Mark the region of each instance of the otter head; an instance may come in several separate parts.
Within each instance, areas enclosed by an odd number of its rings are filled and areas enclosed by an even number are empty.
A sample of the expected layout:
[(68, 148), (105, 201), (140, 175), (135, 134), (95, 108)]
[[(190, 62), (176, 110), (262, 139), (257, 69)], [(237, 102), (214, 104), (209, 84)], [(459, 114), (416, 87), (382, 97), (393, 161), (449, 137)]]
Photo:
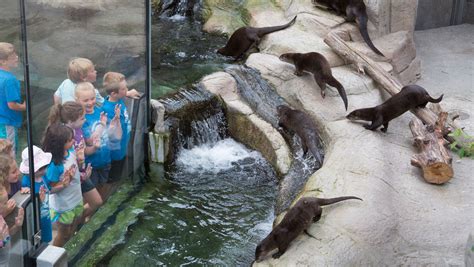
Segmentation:
[(346, 116), (347, 119), (352, 120), (372, 120), (372, 119), (374, 115), (374, 108), (366, 108), (362, 109), (358, 109), (353, 111)]
[(293, 63), (294, 62), (292, 58), (293, 53), (286, 53), (281, 55), (280, 55), (279, 59), (282, 61), (289, 63)]
[(219, 49), (218, 48), (217, 53), (218, 53), (222, 55), (227, 55), (225, 48), (226, 47), (223, 47)]
[(292, 109), (285, 105), (280, 105), (278, 106), (277, 107), (277, 112), (280, 117), (284, 115), (286, 113)]

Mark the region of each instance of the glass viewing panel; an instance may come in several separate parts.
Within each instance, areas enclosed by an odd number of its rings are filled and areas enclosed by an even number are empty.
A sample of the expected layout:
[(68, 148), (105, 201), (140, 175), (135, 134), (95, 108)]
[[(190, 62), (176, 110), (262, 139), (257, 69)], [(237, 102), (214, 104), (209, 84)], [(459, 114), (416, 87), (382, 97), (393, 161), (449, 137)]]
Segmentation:
[[(25, 100), (26, 89), (24, 83), (25, 76), (29, 76), (29, 90), (31, 98), (31, 131), (33, 144), (44, 149), (45, 131), (50, 122), (48, 118), (54, 103), (54, 99), (64, 105), (67, 100), (85, 105), (86, 114), (96, 111), (87, 104), (88, 89), (81, 91), (81, 101), (74, 92), (76, 85), (81, 82), (90, 82), (100, 95), (96, 95), (96, 106), (106, 110), (112, 118), (114, 103), (123, 99), (127, 112), (120, 111), (120, 125), (124, 126), (121, 134), (125, 141), (114, 141), (118, 137), (112, 133), (109, 117), (105, 132), (99, 138), (84, 132), (88, 146), (105, 147), (113, 152), (96, 157), (86, 156), (86, 161), (96, 164), (98, 169), (112, 160), (106, 157), (114, 157), (121, 169), (115, 168), (110, 178), (122, 177), (121, 181), (137, 174), (143, 174), (144, 150), (144, 134), (147, 130), (147, 116), (146, 111), (147, 99), (145, 95), (147, 82), (146, 23), (146, 1), (130, 1), (122, 0), (100, 1), (40, 0), (26, 1), (26, 41), (21, 34), (20, 5), (18, 0), (2, 0), (0, 11), (0, 42), (8, 42), (13, 44), (19, 57), (19, 65), (11, 71), (20, 82), (21, 101)], [(26, 265), (28, 251), (33, 245), (32, 237), (34, 234), (33, 221), (40, 216), (34, 213), (31, 201), (25, 200), (25, 217), (23, 230), (19, 237), (15, 237), (12, 243), (11, 266)], [(127, 95), (122, 98), (123, 91), (113, 92), (107, 91), (104, 85), (104, 75), (109, 71), (123, 74), (129, 89)], [(23, 122), (18, 129), (18, 146), (15, 160), (20, 166), (22, 150), (27, 148), (27, 128), (26, 111), (22, 111)], [(66, 118), (75, 117), (63, 107), (59, 121), (70, 128), (75, 128), (75, 124)], [(23, 65), (25, 57), (23, 54), (24, 40), (28, 49), (29, 75), (25, 75)], [(121, 88), (123, 83), (115, 82), (113, 73), (109, 81), (110, 89)], [(26, 239), (30, 247), (26, 249), (19, 244), (18, 239)], [(22, 199), (29, 199), (26, 194), (21, 195), (19, 191), (17, 195)], [(95, 121), (86, 117), (87, 121)]]

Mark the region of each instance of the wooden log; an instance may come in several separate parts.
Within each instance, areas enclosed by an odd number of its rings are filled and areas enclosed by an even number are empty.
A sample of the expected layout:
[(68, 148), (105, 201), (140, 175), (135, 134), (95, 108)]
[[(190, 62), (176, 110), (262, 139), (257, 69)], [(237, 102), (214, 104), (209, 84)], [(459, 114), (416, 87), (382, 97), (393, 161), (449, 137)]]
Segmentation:
[[(335, 30), (329, 33), (324, 40), (326, 44), (332, 48), (335, 52), (345, 60), (355, 64), (357, 67), (359, 72), (365, 72), (373, 78), (384, 89), (391, 95), (393, 95), (399, 92), (403, 86), (397, 77), (393, 76), (382, 68), (381, 68), (379, 64), (359, 51), (353, 49), (343, 40), (344, 32)], [(434, 112), (426, 108), (417, 108), (410, 111), (413, 113), (426, 124), (430, 125), (434, 125), (438, 117)], [(459, 126), (449, 119), (447, 123), (449, 128), (443, 132), (449, 133), (452, 130), (459, 128)]]
[(447, 117), (447, 112), (441, 112), (439, 117), (434, 126), (429, 125), (425, 126), (419, 119), (415, 118), (410, 121), (409, 125), (414, 137), (414, 145), (419, 149), (420, 153), (413, 155), (411, 159), (411, 164), (422, 169), (424, 179), (429, 183), (438, 184), (442, 184), (447, 182), (453, 177), (452, 158), (449, 151), (445, 146), (446, 142), (443, 137), (443, 133)]

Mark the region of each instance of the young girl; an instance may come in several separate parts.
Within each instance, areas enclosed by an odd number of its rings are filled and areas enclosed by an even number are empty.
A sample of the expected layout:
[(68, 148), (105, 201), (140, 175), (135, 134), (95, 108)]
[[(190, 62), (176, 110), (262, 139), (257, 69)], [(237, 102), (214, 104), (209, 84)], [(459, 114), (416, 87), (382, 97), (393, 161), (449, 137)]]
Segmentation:
[[(52, 239), (52, 226), (49, 211), (49, 194), (47, 195), (46, 191), (48, 191), (43, 180), (43, 176), (45, 175), (47, 167), (51, 161), (52, 156), (51, 153), (46, 153), (37, 146), (33, 146), (34, 169), (35, 179), (35, 195), (39, 196), (40, 204), (40, 218), (41, 240), (42, 243), (49, 243)], [(22, 187), (21, 192), (25, 194), (30, 193), (31, 181), (29, 174), (29, 159), (28, 148), (25, 148), (22, 152), (22, 161), (20, 165), (20, 172), (24, 174), (22, 181)]]
[[(6, 190), (8, 199), (6, 206), (6, 211), (5, 216), (11, 213), (15, 208), (16, 204), (15, 200), (10, 197), (17, 191), (12, 192), (12, 188), (16, 190), (16, 182), (18, 182), (18, 176), (19, 174), (16, 162), (13, 157), (9, 154), (1, 154), (6, 157), (4, 157), (4, 161), (6, 161), (7, 166), (0, 166), (0, 167), (4, 173), (1, 186)], [(11, 186), (13, 182), (14, 186)]]
[(62, 124), (56, 123), (51, 125), (47, 128), (43, 144), (44, 151), (52, 153), (52, 161), (48, 167), (44, 179), (47, 184), (52, 187), (51, 194), (49, 198), (49, 202), (51, 210), (51, 218), (52, 222), (57, 224), (57, 234), (53, 241), (53, 245), (61, 247), (70, 239), (82, 217), (83, 209), (83, 203), (81, 189), (80, 176), (75, 152), (73, 148), (74, 140), (74, 133), (71, 127)]
[(62, 104), (58, 104), (53, 106), (50, 111), (49, 118), (49, 124), (59, 123), (63, 123), (73, 129), (74, 133), (74, 149), (76, 153), (77, 161), (81, 175), (81, 189), (83, 197), (85, 203), (84, 208), (84, 219), (88, 219), (103, 203), (102, 199), (100, 195), (92, 182), (89, 178), (92, 170), (90, 164), (85, 168), (85, 155), (93, 154), (101, 145), (96, 143), (95, 145), (86, 147), (82, 129), (81, 129), (85, 121), (85, 111), (82, 105), (76, 102), (69, 101)]
[(11, 211), (8, 211), (9, 207), (8, 208), (9, 203), (7, 189), (3, 186), (10, 172), (10, 163), (12, 159), (10, 156), (4, 154), (0, 154), (0, 266), (8, 266), (9, 260), (9, 251), (11, 246), (10, 239), (10, 235), (14, 234), (21, 228), (23, 221), (24, 216), (24, 212), (22, 208), (19, 208), (17, 216), (16, 216), (14, 225), (11, 228), (7, 225), (4, 219)]

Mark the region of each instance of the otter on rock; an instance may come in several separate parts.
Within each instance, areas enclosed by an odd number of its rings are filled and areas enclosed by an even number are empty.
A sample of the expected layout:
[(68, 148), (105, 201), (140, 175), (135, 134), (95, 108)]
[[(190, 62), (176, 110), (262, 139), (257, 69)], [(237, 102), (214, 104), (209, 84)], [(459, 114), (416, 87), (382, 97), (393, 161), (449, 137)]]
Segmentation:
[(429, 95), (425, 89), (417, 85), (407, 85), (402, 88), (401, 91), (394, 95), (382, 104), (375, 107), (359, 109), (353, 111), (345, 117), (350, 120), (360, 120), (371, 121), (371, 125), (365, 123), (364, 128), (371, 130), (376, 130), (379, 126), (383, 125), (382, 132), (387, 132), (389, 121), (401, 115), (407, 111), (414, 108), (424, 108), (428, 102), (435, 103), (439, 103), (443, 97), (443, 93), (438, 99), (434, 99)]
[(284, 105), (277, 106), (277, 111), (279, 118), (278, 125), (283, 128), (294, 132), (300, 137), (304, 154), (306, 155), (308, 149), (310, 150), (317, 162), (319, 168), (323, 163), (324, 153), (319, 149), (323, 147), (321, 143), (317, 134), (317, 130), (316, 126), (312, 120), (307, 114), (297, 110), (294, 110), (289, 107)]
[(278, 258), (285, 253), (290, 243), (299, 235), (307, 230), (312, 223), (316, 222), (321, 218), (322, 210), (321, 206), (333, 204), (342, 201), (350, 199), (354, 199), (363, 200), (354, 196), (344, 196), (342, 197), (325, 199), (313, 197), (303, 197), (292, 207), (288, 211), (280, 223), (271, 231), (269, 235), (258, 244), (255, 254), (255, 260), (258, 262), (264, 259), (266, 255), (276, 248), (279, 251), (271, 256), (274, 258)]
[(267, 34), (285, 29), (292, 25), (296, 21), (297, 15), (290, 22), (284, 25), (269, 27), (264, 27), (260, 28), (254, 27), (242, 27), (236, 30), (231, 36), (224, 47), (219, 49), (217, 52), (225, 56), (230, 56), (237, 60), (243, 56), (245, 52), (249, 49), (255, 44), (258, 46), (258, 44), (263, 36)]
[(336, 88), (344, 103), (346, 111), (348, 106), (348, 102), (345, 90), (343, 86), (332, 76), (332, 72), (329, 63), (324, 56), (316, 52), (312, 52), (308, 53), (286, 53), (281, 55), (279, 59), (285, 62), (290, 63), (295, 65), (296, 70), (294, 74), (298, 76), (302, 76), (304, 71), (312, 73), (316, 82), (319, 86), (321, 90), (321, 95), (324, 99), (325, 93), (326, 83)]
[(354, 22), (357, 18), (357, 23), (359, 27), (360, 32), (364, 40), (371, 49), (377, 54), (381, 56), (384, 56), (374, 45), (371, 40), (368, 33), (367, 27), (368, 17), (366, 9), (366, 5), (364, 4), (363, 0), (312, 0), (317, 3), (321, 4), (336, 12), (337, 15), (346, 15), (345, 20), (348, 22)]

